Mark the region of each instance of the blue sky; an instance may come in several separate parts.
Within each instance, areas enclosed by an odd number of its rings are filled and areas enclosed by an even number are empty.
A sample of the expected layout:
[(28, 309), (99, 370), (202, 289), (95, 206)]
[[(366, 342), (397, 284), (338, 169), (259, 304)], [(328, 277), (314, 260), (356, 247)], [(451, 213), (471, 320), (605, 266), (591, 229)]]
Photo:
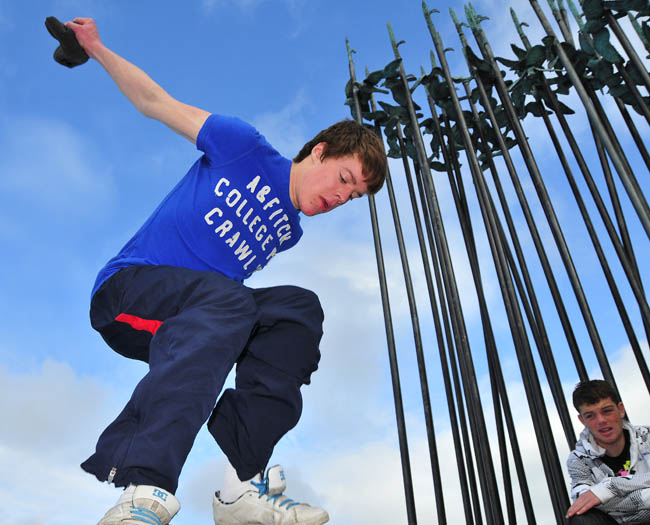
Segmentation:
[[(428, 65), (431, 42), (418, 2), (311, 0), (216, 0), (160, 1), (38, 0), (29, 3), (0, 0), (0, 253), (0, 409), (4, 415), (0, 439), (0, 501), (8, 524), (78, 524), (97, 521), (119, 494), (80, 471), (78, 464), (92, 452), (98, 433), (115, 416), (146, 369), (113, 353), (88, 324), (89, 294), (97, 271), (128, 239), (198, 156), (192, 144), (134, 110), (96, 62), (69, 71), (51, 60), (56, 45), (43, 26), (44, 17), (94, 16), (105, 44), (146, 71), (175, 97), (212, 112), (238, 116), (256, 126), (284, 155), (292, 157), (304, 142), (329, 124), (349, 116), (343, 90), (348, 77), (345, 37), (350, 37), (360, 77), (364, 68), (379, 69), (393, 59), (385, 23), (391, 20), (409, 73)], [(320, 371), (305, 392), (305, 409), (301, 423), (278, 446), (272, 460), (287, 467), (289, 496), (326, 507), (336, 525), (406, 523), (383, 321), (366, 198), (322, 217), (303, 219), (305, 234), (299, 246), (280, 256), (247, 283), (252, 287), (291, 283), (312, 289), (320, 295), (326, 316)], [(647, 391), (640, 380), (619, 321), (566, 184), (540, 122), (527, 120), (525, 125), (631, 414), (647, 413)], [(386, 192), (377, 195), (396, 330), (420, 523), (433, 522), (435, 512), (410, 323)], [(441, 457), (447, 510), (452, 522), (461, 507), (437, 353), (421, 269), (399, 163), (391, 163), (418, 296)], [(478, 235), (489, 301), (499, 345), (541, 523), (552, 522), (521, 380), (484, 235)], [(224, 458), (207, 433), (201, 432), (183, 472), (178, 494), (183, 507), (174, 524), (210, 523), (211, 492), (219, 488)], [(445, 182), (437, 179), (482, 391), (488, 391), (479, 320), (457, 220)], [(496, 53), (510, 57), (509, 43), (519, 43), (502, 1), (480, 0), (474, 6), (492, 19), (484, 25)], [(541, 228), (590, 370), (597, 376), (595, 359), (547, 227)], [(569, 393), (577, 377), (547, 293), (540, 294), (565, 390)], [(436, 19), (447, 47), (460, 48), (446, 11), (449, 6), (462, 16), (462, 3), (447, 1)], [(630, 211), (633, 240), (639, 262), (648, 258), (648, 240)], [(537, 43), (541, 33), (525, 0), (510, 3), (531, 26), (529, 36)], [(583, 114), (570, 120), (591, 159), (594, 154)], [(630, 292), (620, 280), (639, 338), (644, 339)], [(520, 173), (539, 222), (543, 217), (524, 169)], [(647, 187), (647, 171), (634, 154), (630, 156), (643, 187)], [(467, 74), (457, 52), (448, 56), (457, 77)], [(533, 263), (534, 279), (544, 288), (539, 268)], [(560, 458), (569, 451), (559, 437)], [(472, 200), (473, 189), (467, 172), (466, 186)], [(526, 228), (520, 214), (514, 214), (522, 231)], [(524, 234), (524, 247), (532, 253), (532, 244)], [(507, 185), (512, 207), (516, 209), (514, 194)], [(618, 125), (614, 105), (606, 105)], [(622, 272), (610, 257), (618, 278)]]

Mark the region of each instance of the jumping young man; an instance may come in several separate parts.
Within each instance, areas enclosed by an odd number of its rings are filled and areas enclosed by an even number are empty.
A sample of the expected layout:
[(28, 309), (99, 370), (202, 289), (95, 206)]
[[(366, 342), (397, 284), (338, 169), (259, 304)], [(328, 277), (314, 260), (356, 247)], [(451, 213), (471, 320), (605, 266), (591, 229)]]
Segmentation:
[(602, 525), (622, 523), (650, 524), (650, 426), (633, 426), (625, 420), (625, 409), (615, 389), (604, 380), (592, 380), (578, 383), (573, 394), (573, 404), (579, 414), (578, 418), (585, 427), (574, 450), (568, 458), (568, 470), (571, 480), (571, 495), (574, 501), (567, 513), (570, 525)]
[[(126, 488), (115, 506), (108, 511), (99, 525), (167, 524), (181, 507), (174, 495), (181, 470), (198, 431), (204, 423), (228, 459), (223, 485), (212, 501), (216, 525), (258, 524), (319, 525), (329, 520), (326, 511), (284, 497), (284, 474), (279, 466), (266, 469), (276, 442), (298, 422), (302, 409), (301, 386), (308, 383), (318, 364), (323, 314), (316, 294), (292, 285), (252, 290), (241, 283), (255, 271), (263, 268), (273, 256), (294, 246), (301, 238), (300, 213), (310, 216), (330, 211), (356, 197), (377, 192), (383, 184), (387, 166), (381, 139), (353, 121), (342, 121), (317, 134), (292, 161), (281, 156), (253, 127), (235, 118), (219, 116), (175, 100), (141, 70), (102, 45), (94, 20), (80, 17), (66, 24), (89, 57), (100, 63), (130, 102), (145, 116), (158, 120), (196, 145), (203, 154), (126, 245), (100, 271), (92, 292), (90, 321), (111, 348), (122, 355), (149, 363), (149, 371), (136, 387), (125, 408), (100, 436), (94, 453), (81, 467), (101, 480)], [(236, 388), (221, 392), (226, 376), (236, 364)]]

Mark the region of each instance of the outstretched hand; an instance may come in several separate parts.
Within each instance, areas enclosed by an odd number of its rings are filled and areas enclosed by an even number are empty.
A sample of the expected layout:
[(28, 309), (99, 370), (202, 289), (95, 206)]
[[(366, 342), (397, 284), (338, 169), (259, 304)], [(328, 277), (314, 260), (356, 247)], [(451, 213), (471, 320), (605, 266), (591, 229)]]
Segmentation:
[(54, 60), (64, 66), (71, 68), (78, 66), (86, 62), (90, 57), (79, 43), (74, 32), (55, 17), (50, 16), (45, 19), (45, 26), (52, 37), (58, 41), (60, 45), (55, 50), (53, 56)]
[(581, 515), (597, 505), (601, 504), (601, 500), (596, 496), (595, 496), (593, 492), (589, 490), (581, 494), (573, 504), (567, 511), (566, 518), (569, 518), (575, 515)]
[(96, 58), (97, 49), (102, 46), (97, 27), (94, 20), (91, 18), (84, 18), (78, 17), (71, 22), (69, 21), (64, 24), (73, 31), (79, 43), (91, 58)]

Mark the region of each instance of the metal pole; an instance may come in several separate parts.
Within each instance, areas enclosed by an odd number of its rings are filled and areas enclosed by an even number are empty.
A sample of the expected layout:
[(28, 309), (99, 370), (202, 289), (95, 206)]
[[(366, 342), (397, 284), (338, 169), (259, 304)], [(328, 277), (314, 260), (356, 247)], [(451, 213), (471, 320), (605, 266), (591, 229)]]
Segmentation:
[[(637, 268), (632, 266), (615, 231), (614, 227), (575, 138), (563, 114), (556, 96), (552, 91), (545, 77), (541, 75), (542, 85), (546, 98), (549, 102), (563, 130), (602, 218), (618, 256), (641, 310), (641, 314), (647, 337), (650, 339), (650, 310), (645, 298)], [(617, 289), (614, 282), (612, 293), (629, 340), (638, 362), (646, 384), (650, 390), (650, 377), (646, 363)], [(583, 216), (588, 216), (574, 179), (566, 170), (568, 166), (564, 158), (563, 163), (569, 182)], [(530, 49), (530, 43), (523, 31), (515, 12), (511, 9), (512, 18), (526, 49)], [(605, 258), (592, 226), (587, 226), (593, 242), (597, 243), (595, 248), (602, 265)], [(604, 269), (608, 283), (613, 283), (613, 277), (605, 260)], [(551, 125), (547, 116), (543, 114), (547, 127)], [(557, 150), (559, 144), (556, 136), (553, 140)], [(541, 100), (536, 98), (537, 103), (541, 105)]]
[[(481, 407), (479, 392), (470, 352), (466, 342), (466, 335), (461, 338), (460, 353), (461, 371), (464, 377), (465, 393), (469, 400), (470, 417), (473, 421), (471, 427), (475, 449), (477, 454), (477, 463), (480, 472), (479, 479), (484, 485), (483, 495), (486, 508), (492, 512), (494, 505), (498, 504), (498, 496), (485, 425)], [(449, 285), (448, 291), (455, 309), (453, 319), (457, 326), (457, 335), (466, 334), (464, 319), (458, 315), (458, 308), (460, 300), (455, 283), (455, 279), (448, 246), (442, 223), (442, 217), (433, 185), (429, 169), (428, 160), (420, 132), (403, 66), (400, 63), (400, 71), (405, 87), (407, 98), (407, 109), (409, 114), (420, 166), (423, 173), (426, 187), (432, 207), (432, 217), (438, 237), (437, 242), (444, 261), (443, 268), (448, 277), (447, 281)], [(396, 58), (400, 58), (394, 37), (391, 37), (393, 48)], [(389, 33), (393, 32), (389, 24)]]
[(564, 5), (564, 0), (558, 0), (559, 10), (563, 20), (567, 29), (568, 34), (571, 35), (571, 30), (570, 23), (566, 7)]
[[(568, 342), (579, 377), (583, 380), (588, 378), (587, 374), (570, 321), (554, 276), (539, 233), (528, 204), (512, 160), (502, 134), (491, 104), (480, 79), (477, 75), (475, 79), (483, 106), (489, 118), (517, 195), (528, 226), (546, 278)], [(434, 31), (431, 24), (430, 32)]]
[[(442, 251), (435, 240), (436, 234), (430, 211), (433, 206), (428, 195), (420, 168), (415, 163), (415, 172), (429, 244), (436, 282), (440, 297), (440, 304), (449, 354), (449, 367), (452, 372), (452, 376), (458, 409), (459, 418), (469, 480), (476, 525), (482, 525), (481, 510), (474, 466), (472, 448), (467, 427), (467, 419), (463, 397), (463, 390), (459, 373), (460, 356), (457, 360), (454, 344), (459, 345), (466, 344), (468, 335), (460, 333), (459, 323), (456, 314), (463, 318), (462, 305), (453, 303), (449, 291), (451, 285), (449, 281), (448, 271), (444, 268), (444, 262), (441, 258)], [(472, 409), (468, 406), (467, 412)]]
[[(538, 349), (545, 371), (558, 413), (570, 449), (575, 447), (575, 433), (571, 421), (554, 358), (548, 340), (541, 315), (527, 270), (523, 255), (519, 258), (522, 271), (526, 277), (535, 311), (535, 316), (530, 318), (530, 322)], [(462, 44), (468, 67), (477, 84), (482, 82), (472, 66), (465, 52), (468, 47), (467, 41), (459, 21), (454, 12), (450, 8), (450, 12)], [(488, 156), (496, 187), (502, 192), (495, 167), (492, 162), (491, 154), (488, 149)], [(475, 118), (478, 119), (478, 113), (472, 100), (468, 84), (465, 85), (469, 103)], [(519, 245), (514, 224), (510, 229), (514, 245)], [(502, 197), (501, 202), (505, 215), (509, 217), (506, 199)], [(524, 293), (521, 293), (522, 302), (526, 308)], [(517, 269), (513, 267), (513, 275)]]
[(471, 4), (466, 9), (470, 21), (470, 25), (484, 57), (490, 64), (495, 72), (495, 85), (514, 131), (525, 162), (527, 166), (552, 233), (569, 278), (602, 371), (605, 378), (615, 385), (614, 378), (589, 306), (561, 229), (525, 133), (513, 106), (490, 47), (479, 25)]
[[(650, 110), (637, 88), (635, 83), (629, 75), (623, 64), (620, 61), (613, 64), (618, 72), (621, 76), (637, 104), (636, 108), (644, 117), (650, 125)], [(599, 59), (603, 59), (596, 47), (591, 36), (586, 32), (583, 29), (584, 24), (572, 0), (568, 0), (570, 6), (584, 39), (587, 41), (594, 51), (595, 56)], [(619, 155), (622, 155), (621, 150), (619, 147)], [(628, 170), (630, 170), (628, 165)]]
[(410, 310), (419, 375), (428, 442), (438, 519), (440, 525), (446, 524), (446, 518), (440, 471), (431, 405), (425, 361), (423, 351), (419, 319), (411, 275), (401, 224), (390, 173), (388, 173), (386, 181), (396, 234)]
[(646, 234), (650, 239), (650, 208), (644, 198), (637, 190), (630, 178), (630, 174), (626, 169), (604, 128), (580, 79), (563, 49), (544, 14), (536, 0), (529, 0), (547, 35), (553, 39), (553, 47), (566, 70), (569, 77), (584, 105), (592, 122), (610, 157), (619, 175), (642, 224)]
[(650, 171), (650, 155), (625, 105), (618, 97), (614, 97), (614, 99), (628, 128), (646, 166)]
[[(497, 229), (494, 218), (494, 214), (490, 213), (486, 206), (489, 201), (486, 196), (487, 191), (473, 148), (472, 142), (462, 116), (462, 111), (453, 86), (439, 34), (433, 28), (432, 33), (437, 54), (448, 85), (451, 86), (451, 96), (458, 119), (464, 142), (481, 209), (495, 263), (498, 278), (502, 287), (504, 302), (510, 325), (530, 406), (538, 408), (535, 413), (539, 416), (534, 419), (534, 426), (540, 446), (551, 493), (556, 492), (556, 482), (552, 479), (557, 476), (553, 471), (560, 469), (553, 466), (552, 452), (546, 445), (551, 441), (552, 435), (543, 405), (543, 398), (535, 374), (531, 373), (534, 367), (520, 312), (517, 307), (514, 289), (508, 273), (504, 254), (498, 238), (494, 233)], [(425, 13), (430, 23), (428, 9)], [(552, 498), (556, 501), (557, 497)]]
[(609, 9), (604, 9), (605, 16), (609, 25), (612, 29), (616, 37), (621, 44), (626, 53), (634, 65), (643, 80), (644, 85), (650, 94), (650, 76), (643, 63), (629, 40), (623, 31), (618, 22)]
[(637, 20), (632, 14), (633, 13), (628, 13), (628, 18), (639, 38), (646, 50), (650, 51), (650, 41), (646, 38), (640, 25)]
[[(412, 478), (405, 421), (394, 336), (384, 261), (374, 196), (369, 195), (369, 203), (378, 270), (385, 324), (394, 397), (402, 470), (404, 485), (408, 524), (413, 525), (417, 524)], [(348, 53), (350, 77), (353, 83), (357, 83), (352, 53), (348, 39), (346, 43)], [(354, 97), (357, 121), (362, 124), (361, 115), (357, 92), (355, 88)]]
[(471, 523), (472, 512), (467, 483), (467, 476), (463, 460), (462, 447), (458, 427), (458, 422), (453, 401), (453, 394), (449, 372), (449, 367), (445, 351), (446, 351), (441, 324), (438, 314), (438, 309), (435, 297), (435, 290), (427, 253), (425, 241), (410, 169), (403, 142), (400, 125), (398, 123), (398, 138), (402, 155), (402, 160), (405, 172), (405, 176), (410, 196), (415, 223), (429, 295), (441, 362), (441, 367), (447, 400), (453, 439), (455, 448), (457, 465), (463, 503), (467, 525)]
[[(562, 150), (557, 136), (545, 111), (543, 111), (542, 116), (563, 168), (586, 227), (604, 274), (617, 309), (631, 346), (634, 350), (635, 355), (640, 356), (642, 361), (638, 363), (647, 386), (650, 390), (650, 373), (643, 359), (642, 352), (631, 322), (624, 305), (623, 301), (595, 230), (566, 158)], [(639, 298), (643, 317), (646, 321), (650, 318), (650, 310), (644, 296), (640, 294)], [(536, 101), (543, 108), (541, 99), (536, 96)], [(639, 290), (634, 285), (633, 290)]]
[(554, 0), (548, 0), (548, 3), (551, 9), (553, 15), (557, 22), (561, 32), (567, 42), (569, 42), (575, 49), (575, 43), (572, 36), (568, 23), (567, 24), (566, 11), (564, 17), (556, 5)]
[[(448, 133), (449, 155), (445, 154), (452, 193), (454, 198), (465, 243), (476, 290), (484, 333), (484, 337), (488, 361), (498, 442), (501, 458), (505, 489), (505, 497), (510, 518), (514, 515), (514, 505), (507, 459), (507, 453), (501, 413), (500, 395), (497, 371), (499, 362), (486, 299), (485, 298), (472, 225), (457, 157), (454, 141), (446, 115), (443, 109), (443, 115)], [(442, 151), (447, 152), (443, 141), (441, 141)], [(435, 114), (435, 109), (432, 105), (432, 114)]]

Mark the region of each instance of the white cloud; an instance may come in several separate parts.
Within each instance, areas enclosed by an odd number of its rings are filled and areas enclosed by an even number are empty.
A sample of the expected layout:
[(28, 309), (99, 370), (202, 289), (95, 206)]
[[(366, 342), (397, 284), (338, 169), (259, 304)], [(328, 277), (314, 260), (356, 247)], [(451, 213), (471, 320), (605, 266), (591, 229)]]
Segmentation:
[[(280, 442), (272, 461), (285, 463), (289, 480), (288, 496), (328, 508), (336, 525), (366, 523), (393, 525), (406, 522), (382, 313), (371, 234), (367, 224), (367, 202), (351, 204), (330, 217), (314, 219), (324, 226), (314, 235), (307, 235), (288, 257), (282, 254), (256, 280), (261, 287), (275, 281), (296, 283), (319, 292), (326, 314), (321, 368), (305, 391), (305, 411), (300, 425)], [(130, 392), (131, 384), (123, 388), (79, 375), (69, 365), (49, 361), (30, 373), (18, 373), (0, 367), (0, 408), (3, 414), (3, 430), (0, 436), (0, 498), (8, 525), (94, 523), (113, 502), (120, 491), (99, 483), (77, 466), (90, 452), (102, 427), (112, 419)], [(104, 162), (97, 162), (92, 145), (70, 125), (31, 117), (10, 122), (5, 118), (0, 134), (0, 189), (20, 202), (36, 202), (35, 208), (69, 214), (108, 205), (114, 191)], [(174, 524), (210, 523), (210, 497), (220, 482), (224, 458), (205, 429), (199, 435), (182, 476), (178, 495), (184, 507)], [(253, 122), (285, 155), (293, 156), (308, 137), (305, 115), (310, 109), (310, 98), (301, 91), (286, 107), (260, 115)], [(429, 455), (418, 401), (408, 398), (407, 420), (419, 522), (429, 523), (435, 520)], [(545, 485), (529, 414), (521, 384), (511, 383), (509, 388), (528, 472), (531, 491), (545, 509), (537, 518), (540, 523), (550, 522)], [(394, 233), (391, 222), (382, 226), (393, 313), (397, 332), (407, 334), (397, 341), (401, 357), (411, 351), (410, 316), (403, 290), (402, 271), (395, 248), (386, 238)], [(463, 522), (453, 449), (443, 408), (434, 406), (448, 518), (450, 522)], [(619, 385), (634, 422), (644, 423), (648, 396), (635, 372), (637, 368), (628, 350), (612, 357), (616, 376), (626, 380)], [(484, 27), (497, 55), (511, 56), (507, 43), (519, 41), (501, 2), (486, 0), (476, 5), (492, 18)], [(541, 39), (539, 24), (524, 0), (514, 2), (520, 18), (532, 25), (527, 31), (534, 44)], [(415, 268), (419, 255), (417, 247), (408, 245), (419, 305), (427, 304), (420, 270)], [(463, 297), (464, 306), (472, 300), (471, 277), (464, 262), (456, 270)], [(442, 184), (439, 195), (445, 216), (456, 217), (448, 190)], [(454, 220), (446, 221), (452, 249), (464, 246)], [(61, 0), (60, 6), (91, 6), (94, 13), (100, 5), (92, 0)], [(18, 237), (17, 225), (0, 213), (0, 229)], [(250, 11), (265, 0), (230, 0), (229, 4)], [(227, 0), (204, 0), (203, 7), (210, 11), (226, 4)], [(561, 445), (562, 433), (549, 407), (553, 428)], [(417, 375), (401, 361), (402, 378)], [(303, 2), (288, 0), (283, 5), (298, 8)], [(420, 306), (421, 319), (429, 316), (428, 307)], [(475, 306), (464, 311), (468, 319), (477, 311)], [(418, 390), (404, 381), (404, 390)], [(433, 392), (441, 388), (432, 382)]]
[(92, 451), (101, 427), (116, 414), (119, 400), (114, 389), (91, 378), (79, 377), (68, 364), (45, 361), (40, 368), (29, 373), (14, 373), (0, 366), (0, 410), (3, 415), (3, 430), (0, 437), (0, 503), (3, 508), (3, 523), (10, 525), (36, 524), (71, 525), (93, 522), (114, 502), (118, 493), (106, 485), (97, 483), (94, 478), (82, 471), (79, 465)]
[(301, 90), (286, 106), (277, 111), (270, 111), (257, 116), (252, 120), (252, 125), (260, 131), (270, 143), (283, 155), (291, 159), (298, 153), (302, 146), (310, 137), (305, 137), (305, 112), (308, 107), (308, 96)]
[[(318, 469), (323, 487), (327, 487), (327, 507), (334, 523), (343, 524), (371, 523), (376, 524), (393, 524), (404, 523), (404, 495), (401, 485), (401, 469), (399, 455), (392, 442), (371, 441), (357, 450), (350, 450), (321, 459)], [(433, 516), (429, 515), (427, 519), (422, 519), (422, 523), (431, 523)]]
[[(650, 425), (650, 422), (647, 417), (648, 411), (648, 390), (645, 386), (634, 354), (630, 346), (626, 345), (609, 356), (611, 367), (621, 395), (630, 417), (631, 424), (642, 425)], [(647, 341), (640, 344), (646, 363), (650, 363), (650, 352)], [(602, 378), (602, 375), (598, 369), (590, 370), (590, 378)], [(571, 389), (567, 396), (572, 392), (573, 384)]]
[(70, 464), (57, 464), (47, 457), (54, 444), (47, 449), (40, 451), (33, 450), (26, 452), (0, 447), (0, 473), (3, 479), (0, 494), (0, 502), (3, 506), (3, 524), (8, 525), (73, 525), (96, 522), (106, 510), (112, 506), (120, 493), (106, 484), (99, 484), (82, 471)]
[[(366, 410), (370, 402), (374, 408), (379, 375), (383, 369), (386, 354), (383, 318), (376, 274), (376, 263), (372, 248), (364, 244), (335, 240), (325, 228), (321, 236), (308, 235), (293, 249), (290, 257), (279, 256), (265, 271), (247, 283), (254, 287), (291, 283), (314, 291), (318, 294), (325, 314), (324, 335), (321, 344), (322, 357), (319, 371), (313, 376), (313, 382), (304, 392), (307, 418), (313, 418), (312, 424), (319, 425), (318, 414), (327, 413), (332, 417), (326, 424), (331, 428), (349, 428), (360, 431), (364, 426), (376, 427), (375, 414)], [(348, 410), (338, 410), (349, 397)], [(356, 397), (356, 392), (365, 392), (364, 397)], [(362, 420), (365, 425), (354, 425)]]
[[(0, 407), (4, 420), (0, 446), (0, 500), (5, 510), (3, 518), (8, 525), (39, 524), (75, 525), (94, 521), (112, 505), (119, 492), (82, 472), (77, 464), (86, 457), (102, 427), (115, 415), (129, 394), (129, 387), (118, 389), (87, 376), (80, 376), (68, 364), (45, 361), (39, 369), (19, 373), (0, 367)], [(377, 406), (377, 382), (386, 381), (374, 376), (363, 383), (360, 364), (347, 361), (341, 361), (327, 374), (344, 373), (350, 382), (337, 384), (320, 377), (306, 390), (305, 415), (300, 426), (279, 443), (272, 462), (282, 462), (288, 471), (288, 496), (326, 508), (337, 525), (368, 523), (393, 525), (406, 522), (402, 478), (392, 403)], [(178, 495), (184, 507), (175, 521), (182, 525), (210, 520), (211, 492), (219, 487), (225, 459), (204, 429), (199, 435), (182, 476)], [(553, 519), (529, 411), (521, 383), (515, 381), (507, 384), (538, 523), (552, 523)], [(410, 411), (406, 413), (418, 520), (427, 524), (435, 519), (432, 478), (427, 443), (420, 411)], [(447, 516), (450, 523), (463, 521), (451, 432), (438, 422), (445, 420), (444, 408), (434, 406), (437, 429), (437, 440)], [(624, 348), (610, 356), (616, 378), (626, 378), (619, 385), (634, 423), (643, 424), (648, 395), (630, 349)], [(549, 414), (562, 466), (568, 450), (546, 388)], [(499, 486), (501, 482), (490, 409), (485, 409)], [(487, 377), (479, 380), (483, 392), (487, 391)], [(565, 393), (569, 399), (573, 384), (565, 383)], [(329, 405), (323, 401), (329, 393), (334, 400)], [(518, 489), (515, 481), (515, 498), (519, 502)], [(385, 353), (382, 344), (374, 349)], [(352, 382), (356, 374), (362, 383)], [(646, 359), (650, 354), (644, 344)]]
[(22, 212), (27, 211), (32, 218), (44, 213), (55, 212), (58, 217), (83, 214), (111, 202), (114, 192), (112, 180), (107, 168), (93, 158), (92, 146), (70, 125), (57, 120), (31, 117), (5, 119), (0, 130), (0, 170), (3, 174), (0, 185), (3, 194), (12, 196), (12, 204), (25, 203)]
[[(355, 449), (343, 450), (321, 459), (313, 456), (309, 463), (327, 488), (327, 506), (336, 524), (372, 522), (379, 525), (405, 523), (404, 499), (399, 458), (394, 441), (374, 438)], [(538, 523), (554, 523), (554, 519), (529, 409), (521, 383), (512, 382), (507, 385), (527, 476), (527, 480)], [(427, 443), (420, 424), (408, 427), (411, 461), (419, 522), (428, 523), (434, 521), (433, 490)], [(447, 516), (450, 523), (463, 522), (463, 516), (452, 440), (450, 431), (438, 431), (437, 441)], [(631, 414), (646, 414), (647, 392), (638, 372), (638, 368), (628, 347), (612, 356), (612, 364), (616, 377), (627, 377), (621, 388)], [(547, 388), (544, 388), (547, 407), (563, 473), (566, 477), (564, 462), (569, 451)], [(486, 415), (499, 487), (503, 486), (496, 444), (494, 423), (487, 410)], [(518, 515), (524, 515), (515, 474), (511, 466)], [(421, 421), (419, 414), (407, 414), (407, 422)], [(487, 380), (484, 376), (480, 382), (482, 392), (487, 392)], [(569, 398), (573, 384), (564, 386)], [(483, 403), (488, 406), (490, 400), (484, 395)], [(636, 424), (648, 424), (637, 419)], [(371, 514), (359, 514), (360, 509)], [(576, 423), (576, 431), (581, 430)]]
[[(77, 444), (99, 427), (102, 415), (97, 412), (98, 408), (107, 403), (107, 394), (97, 382), (89, 378), (79, 378), (68, 364), (46, 361), (36, 373), (18, 375), (12, 374), (4, 368), (0, 368), (2, 394), (0, 404), (3, 415), (13, 421), (23, 420), (21, 424), (12, 425), (4, 429), (2, 436), (2, 443), (15, 449), (31, 450), (52, 447), (57, 452), (52, 456), (62, 460), (69, 459)], [(77, 416), (83, 416), (83, 425), (77, 426)]]

